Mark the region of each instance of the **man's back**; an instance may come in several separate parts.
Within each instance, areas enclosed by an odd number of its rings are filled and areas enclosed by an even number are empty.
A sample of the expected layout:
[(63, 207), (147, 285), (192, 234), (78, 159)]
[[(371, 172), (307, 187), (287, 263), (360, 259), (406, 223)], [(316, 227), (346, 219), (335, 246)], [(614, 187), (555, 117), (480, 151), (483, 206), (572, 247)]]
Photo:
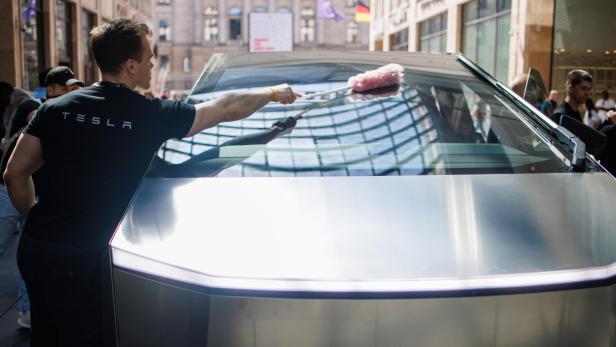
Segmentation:
[(194, 118), (194, 108), (186, 104), (147, 99), (122, 85), (104, 82), (66, 95), (43, 105), (25, 132), (40, 139), (43, 154), (46, 184), (38, 191), (39, 200), (29, 213), (26, 225), (26, 232), (44, 239), (61, 240), (80, 245), (99, 247), (105, 245), (129, 201), (152, 157), (162, 142), (170, 137), (182, 137), (188, 132)]

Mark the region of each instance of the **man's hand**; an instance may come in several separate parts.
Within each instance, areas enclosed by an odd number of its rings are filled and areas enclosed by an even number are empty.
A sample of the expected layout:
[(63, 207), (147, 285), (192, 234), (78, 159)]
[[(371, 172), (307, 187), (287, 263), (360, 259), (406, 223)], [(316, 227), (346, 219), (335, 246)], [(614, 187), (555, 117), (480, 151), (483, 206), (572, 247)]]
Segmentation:
[(301, 97), (302, 95), (295, 92), (292, 89), (289, 85), (285, 83), (286, 84), (281, 84), (270, 88), (271, 92), (271, 101), (278, 102), (282, 104), (290, 104), (295, 101), (297, 97)]
[(611, 110), (607, 112), (607, 119), (612, 121), (616, 122), (616, 111), (612, 110)]

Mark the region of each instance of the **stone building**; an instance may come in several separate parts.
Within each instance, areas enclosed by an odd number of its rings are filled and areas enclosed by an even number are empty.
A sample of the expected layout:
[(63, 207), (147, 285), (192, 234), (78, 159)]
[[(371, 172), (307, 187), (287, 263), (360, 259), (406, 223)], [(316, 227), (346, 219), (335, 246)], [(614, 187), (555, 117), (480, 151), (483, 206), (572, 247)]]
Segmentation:
[(293, 20), (293, 50), (327, 49), (354, 50), (368, 50), (369, 27), (368, 23), (355, 23), (355, 0), (332, 0), (331, 4), (335, 11), (345, 19), (317, 19), (317, 0), (157, 0), (156, 9), (156, 19), (154, 31), (157, 35), (158, 47), (157, 47), (160, 72), (158, 84), (159, 92), (164, 91), (178, 93), (183, 93), (191, 87), (201, 72), (205, 63), (212, 54), (220, 52), (248, 52), (249, 14), (254, 12), (291, 13)]
[(87, 47), (88, 32), (94, 27), (106, 21), (121, 17), (130, 18), (147, 23), (152, 26), (152, 21), (154, 0), (0, 0), (0, 11), (3, 15), (3, 19), (0, 23), (0, 35), (6, 39), (0, 40), (0, 59), (3, 63), (0, 69), (0, 79), (22, 88), (32, 91), (38, 86), (38, 72), (46, 68), (61, 65), (69, 66), (79, 78), (89, 85), (99, 79), (99, 72)]
[(434, 52), (462, 52), (498, 79), (506, 83), (518, 74), (527, 72), (531, 67), (539, 71), (548, 88), (564, 90), (564, 84), (567, 72), (575, 68), (587, 69), (594, 77), (594, 91), (609, 90), (616, 93), (616, 35), (616, 23), (613, 19), (614, 0), (387, 0), (372, 0), (370, 44), (370, 50), (396, 50)]

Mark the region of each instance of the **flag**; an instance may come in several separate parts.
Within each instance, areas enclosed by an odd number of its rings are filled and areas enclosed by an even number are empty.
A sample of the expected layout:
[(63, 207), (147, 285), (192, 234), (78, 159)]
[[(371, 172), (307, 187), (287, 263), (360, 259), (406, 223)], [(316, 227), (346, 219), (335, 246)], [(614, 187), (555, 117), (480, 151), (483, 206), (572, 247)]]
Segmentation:
[(331, 1), (323, 0), (317, 0), (317, 19), (333, 19), (339, 21), (345, 19), (345, 17), (336, 12), (333, 6)]
[(370, 8), (361, 1), (357, 0), (356, 2), (355, 11), (355, 21), (358, 22), (370, 22)]

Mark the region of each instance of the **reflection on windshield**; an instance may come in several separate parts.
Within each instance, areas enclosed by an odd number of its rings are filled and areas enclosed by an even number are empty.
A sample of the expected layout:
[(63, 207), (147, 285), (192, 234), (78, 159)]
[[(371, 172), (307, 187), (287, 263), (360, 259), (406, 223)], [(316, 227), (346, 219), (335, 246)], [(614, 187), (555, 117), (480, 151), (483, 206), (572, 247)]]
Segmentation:
[[(494, 91), (472, 77), (462, 78), (407, 70), (401, 90), (381, 97), (348, 97), (345, 93), (326, 96), (315, 100), (305, 100), (286, 106), (271, 104), (247, 119), (231, 123), (225, 123), (187, 139), (166, 141), (149, 175), (167, 177), (233, 176), (347, 176), (504, 173), (556, 172), (568, 170), (566, 166), (519, 118), (494, 95)], [(338, 80), (299, 84), (293, 87), (305, 94), (343, 86), (347, 79), (338, 76)], [(296, 125), (283, 129), (273, 123), (302, 114)], [(210, 99), (222, 91), (215, 91), (191, 96), (195, 100)]]

